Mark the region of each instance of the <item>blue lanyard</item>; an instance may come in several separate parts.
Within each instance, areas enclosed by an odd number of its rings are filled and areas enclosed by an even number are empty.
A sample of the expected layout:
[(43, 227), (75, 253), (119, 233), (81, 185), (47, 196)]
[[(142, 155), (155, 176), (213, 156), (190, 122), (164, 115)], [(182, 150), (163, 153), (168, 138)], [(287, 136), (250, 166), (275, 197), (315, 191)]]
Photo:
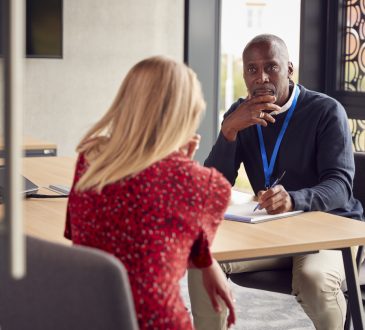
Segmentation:
[(265, 179), (265, 187), (268, 188), (270, 187), (270, 181), (273, 171), (279, 148), (288, 125), (291, 118), (295, 109), (299, 93), (300, 93), (299, 87), (295, 84), (295, 93), (294, 98), (292, 104), (287, 113), (283, 124), (275, 144), (274, 149), (272, 153), (269, 166), (268, 161), (264, 142), (261, 125), (257, 124), (256, 125), (258, 133), (261, 153), (262, 160), (263, 164)]

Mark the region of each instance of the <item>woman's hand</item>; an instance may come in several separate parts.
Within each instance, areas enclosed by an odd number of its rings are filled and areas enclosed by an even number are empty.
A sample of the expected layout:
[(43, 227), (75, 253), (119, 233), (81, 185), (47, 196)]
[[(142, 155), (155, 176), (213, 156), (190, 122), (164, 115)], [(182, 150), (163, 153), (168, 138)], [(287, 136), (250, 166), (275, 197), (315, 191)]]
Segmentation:
[(228, 282), (224, 274), (217, 261), (213, 259), (213, 262), (211, 266), (201, 269), (202, 273), (203, 283), (205, 288), (212, 303), (213, 307), (217, 312), (222, 311), (217, 298), (220, 297), (224, 302), (229, 310), (229, 314), (227, 322), (227, 326), (229, 327), (234, 324), (236, 319), (235, 314), (232, 295), (229, 287)]
[(192, 159), (193, 159), (194, 156), (196, 152), (199, 148), (201, 137), (199, 134), (195, 134), (189, 141), (188, 143), (181, 147), (180, 148), (179, 150), (185, 154), (188, 157)]

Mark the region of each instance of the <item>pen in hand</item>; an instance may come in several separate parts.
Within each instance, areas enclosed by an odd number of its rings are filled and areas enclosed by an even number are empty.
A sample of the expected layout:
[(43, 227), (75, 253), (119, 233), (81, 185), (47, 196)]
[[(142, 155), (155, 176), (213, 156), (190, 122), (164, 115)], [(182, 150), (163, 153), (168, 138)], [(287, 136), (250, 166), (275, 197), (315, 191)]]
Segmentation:
[[(269, 188), (269, 189), (274, 187), (280, 183), (284, 176), (286, 172), (285, 169), (284, 171), (280, 177), (276, 179), (273, 183)], [(259, 202), (255, 207), (253, 211), (254, 213), (260, 206)]]

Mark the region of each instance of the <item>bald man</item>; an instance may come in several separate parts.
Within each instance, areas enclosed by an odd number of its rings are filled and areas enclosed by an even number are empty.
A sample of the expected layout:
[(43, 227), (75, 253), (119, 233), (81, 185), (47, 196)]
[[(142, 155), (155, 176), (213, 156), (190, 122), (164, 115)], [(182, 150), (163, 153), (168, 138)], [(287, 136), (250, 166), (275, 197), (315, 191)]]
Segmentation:
[[(276, 36), (267, 34), (257, 36), (248, 43), (243, 52), (243, 76), (248, 92), (248, 98), (236, 101), (225, 115), (217, 141), (205, 162), (205, 166), (214, 167), (223, 173), (233, 186), (238, 173), (239, 166), (243, 163), (250, 182), (261, 207), (273, 214), (296, 210), (311, 211), (322, 211), (360, 220), (362, 219), (363, 211), (361, 204), (353, 197), (352, 188), (354, 173), (354, 165), (351, 136), (345, 110), (337, 101), (326, 95), (309, 90), (292, 82), (293, 66), (289, 59), (288, 50), (283, 40)], [(340, 287), (345, 278), (341, 252), (325, 250), (315, 254), (301, 256), (222, 264), (221, 267), (226, 274), (271, 269), (292, 268), (293, 272), (292, 288), (297, 300), (311, 319), (317, 329), (335, 330), (343, 329), (346, 313), (346, 302)], [(222, 313), (215, 313), (201, 283), (201, 274), (195, 270), (190, 270), (188, 280), (194, 323), (197, 330), (205, 330), (226, 329), (226, 321), (227, 311), (222, 304)], [(285, 174), (280, 185), (270, 188), (272, 184), (285, 170)]]

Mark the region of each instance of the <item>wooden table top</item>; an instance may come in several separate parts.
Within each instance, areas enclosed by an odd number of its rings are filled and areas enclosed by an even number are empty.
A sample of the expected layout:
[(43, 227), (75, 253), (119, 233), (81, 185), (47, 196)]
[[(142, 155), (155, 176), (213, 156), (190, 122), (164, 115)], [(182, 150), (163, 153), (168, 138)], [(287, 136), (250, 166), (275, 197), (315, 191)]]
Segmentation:
[[(23, 149), (26, 150), (33, 150), (52, 149), (57, 149), (57, 145), (53, 143), (39, 139), (27, 136), (26, 136), (24, 137), (23, 138)], [(4, 146), (3, 138), (1, 135), (0, 140), (0, 150), (2, 150)]]
[[(25, 230), (27, 234), (41, 238), (65, 244), (70, 244), (70, 241), (64, 238), (63, 235), (66, 213), (67, 199), (28, 199), (23, 202), (24, 208)], [(23, 175), (41, 187), (38, 193), (55, 194), (46, 188), (51, 184), (58, 184), (71, 186), (73, 177), (75, 162), (75, 158), (67, 157), (33, 157), (23, 159)]]
[(325, 249), (334, 249), (365, 244), (365, 223), (358, 221), (321, 212), (305, 212), (294, 216), (256, 224), (243, 223), (225, 220), (220, 226), (212, 247), (212, 252), (217, 260), (237, 260), (241, 259), (283, 255), (295, 253), (300, 253)]
[[(213, 255), (219, 260), (233, 260), (290, 254), (326, 249), (339, 248), (365, 244), (365, 223), (358, 221), (321, 212), (306, 212), (295, 216), (256, 224), (251, 224), (228, 221), (224, 221), (219, 228), (212, 247)], [(67, 199), (31, 199), (24, 202), (24, 212), (26, 233), (38, 237), (56, 242), (71, 244), (63, 236)], [(47, 187), (51, 184), (59, 184), (71, 186), (74, 169), (75, 159), (63, 157), (43, 157), (39, 158), (23, 158), (24, 170), (23, 175), (40, 186)], [(50, 193), (45, 187), (39, 192)]]

